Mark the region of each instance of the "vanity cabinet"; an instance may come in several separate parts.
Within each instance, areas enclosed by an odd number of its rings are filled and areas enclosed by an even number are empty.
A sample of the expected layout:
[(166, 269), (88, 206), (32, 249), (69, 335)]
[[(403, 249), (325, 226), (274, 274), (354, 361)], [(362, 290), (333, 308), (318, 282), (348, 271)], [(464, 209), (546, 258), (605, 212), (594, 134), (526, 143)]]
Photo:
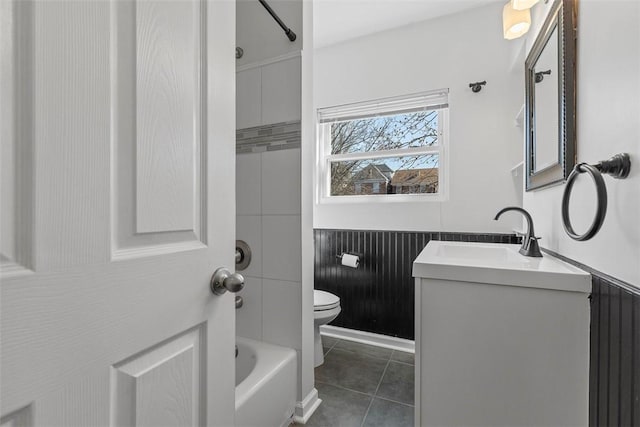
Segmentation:
[(589, 313), (590, 275), (576, 268), (545, 254), (543, 258), (528, 258), (517, 253), (520, 245), (482, 244), (431, 241), (413, 263), (416, 291), (416, 426), (533, 426), (588, 425), (589, 347)]
[(279, 60), (259, 65), (249, 66), (236, 72), (236, 128), (241, 129), (270, 124), (300, 120), (301, 114), (301, 65), (300, 56)]

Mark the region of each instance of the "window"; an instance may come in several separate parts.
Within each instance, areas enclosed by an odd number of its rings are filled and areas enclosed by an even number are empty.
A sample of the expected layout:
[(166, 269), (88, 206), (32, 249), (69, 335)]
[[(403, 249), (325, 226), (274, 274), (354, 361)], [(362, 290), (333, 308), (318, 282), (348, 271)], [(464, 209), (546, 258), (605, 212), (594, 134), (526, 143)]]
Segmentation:
[(432, 92), (322, 109), (318, 113), (321, 165), (319, 169), (320, 197), (321, 201), (400, 200), (441, 200), (445, 194), (445, 154), (448, 126), (448, 89)]

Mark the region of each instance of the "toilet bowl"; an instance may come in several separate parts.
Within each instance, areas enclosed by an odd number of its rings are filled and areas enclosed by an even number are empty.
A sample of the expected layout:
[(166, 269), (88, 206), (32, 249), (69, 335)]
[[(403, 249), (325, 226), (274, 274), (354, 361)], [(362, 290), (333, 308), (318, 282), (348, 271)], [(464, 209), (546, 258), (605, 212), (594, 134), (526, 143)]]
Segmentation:
[(318, 327), (329, 323), (335, 319), (341, 311), (340, 300), (336, 295), (322, 290), (314, 290), (314, 343), (315, 347), (314, 366), (316, 367), (324, 363), (324, 355), (320, 331)]

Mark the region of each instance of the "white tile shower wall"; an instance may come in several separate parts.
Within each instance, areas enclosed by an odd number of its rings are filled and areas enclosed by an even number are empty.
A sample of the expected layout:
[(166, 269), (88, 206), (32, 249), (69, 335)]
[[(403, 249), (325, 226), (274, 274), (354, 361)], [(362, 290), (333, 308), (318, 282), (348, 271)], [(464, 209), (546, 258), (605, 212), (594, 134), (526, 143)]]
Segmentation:
[(300, 317), (301, 315), (301, 283), (278, 280), (263, 279), (263, 317), (262, 332), (263, 340), (271, 343), (293, 348), (300, 349), (300, 339), (302, 334)]
[(237, 193), (237, 238), (246, 241), (252, 249), (253, 259), (249, 267), (240, 273), (245, 275), (246, 285), (241, 294), (245, 305), (236, 312), (237, 330), (238, 335), (286, 346), (300, 350), (302, 346), (301, 327), (301, 228), (300, 205), (300, 148), (295, 148), (237, 155), (236, 177)]
[(261, 77), (261, 71), (259, 67), (236, 73), (236, 95), (237, 99), (236, 108), (236, 125), (240, 128), (259, 126), (262, 122)]
[(300, 215), (262, 215), (263, 241), (263, 277), (271, 279), (277, 279), (293, 281), (301, 281), (301, 266), (300, 243), (301, 236), (300, 221)]
[(261, 215), (261, 154), (245, 154), (236, 156), (236, 215)]
[(245, 288), (237, 294), (243, 298), (243, 305), (240, 309), (236, 310), (236, 334), (243, 337), (258, 340), (262, 340), (263, 306), (262, 298), (263, 286), (262, 279), (245, 275)]
[(295, 56), (275, 59), (271, 62), (255, 64), (237, 68), (237, 102), (236, 106), (237, 116), (236, 123), (237, 129), (244, 129), (271, 124), (300, 121), (300, 56)]
[(263, 215), (270, 215), (289, 214), (300, 215), (300, 149), (287, 150), (268, 152), (263, 153), (262, 176), (262, 211)]
[(301, 67), (300, 58), (294, 58), (283, 61), (281, 61), (262, 67), (261, 103), (262, 107), (261, 120), (262, 124), (276, 123), (295, 120), (300, 120), (300, 91), (295, 89), (300, 88), (301, 80)]

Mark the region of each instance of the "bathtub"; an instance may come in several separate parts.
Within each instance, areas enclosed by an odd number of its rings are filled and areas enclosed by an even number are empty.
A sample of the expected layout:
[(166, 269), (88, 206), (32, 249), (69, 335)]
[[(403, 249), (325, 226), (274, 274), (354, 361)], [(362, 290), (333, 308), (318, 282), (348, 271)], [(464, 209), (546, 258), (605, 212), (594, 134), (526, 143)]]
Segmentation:
[(292, 421), (296, 399), (297, 356), (295, 350), (248, 339), (237, 337), (238, 355), (236, 359), (236, 379), (235, 404), (236, 426), (241, 427), (251, 426), (270, 427), (288, 426)]

